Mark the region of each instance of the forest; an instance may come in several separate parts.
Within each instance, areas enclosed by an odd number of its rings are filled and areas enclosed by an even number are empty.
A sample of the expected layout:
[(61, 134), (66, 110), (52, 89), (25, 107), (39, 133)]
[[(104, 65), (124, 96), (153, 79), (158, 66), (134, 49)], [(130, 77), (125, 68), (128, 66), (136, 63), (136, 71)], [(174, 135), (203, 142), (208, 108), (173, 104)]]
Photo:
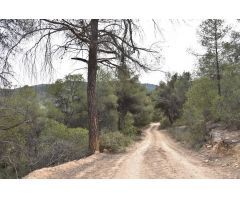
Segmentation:
[[(227, 129), (240, 130), (240, 32), (225, 21), (220, 19), (212, 19), (202, 20), (197, 32), (200, 44), (205, 53), (192, 53), (197, 60), (197, 64), (194, 71), (186, 71), (182, 73), (163, 72), (166, 80), (159, 79), (159, 85), (144, 84), (139, 81), (139, 70), (150, 71), (155, 70), (145, 59), (141, 60), (139, 56), (142, 52), (158, 59), (158, 52), (154, 49), (139, 46), (135, 38), (140, 28), (136, 20), (59, 20), (19, 20), (0, 20), (0, 81), (0, 178), (22, 178), (34, 170), (84, 158), (97, 152), (107, 152), (113, 154), (122, 153), (132, 144), (141, 140), (142, 129), (146, 127), (152, 122), (160, 122), (160, 128), (169, 130), (171, 137), (183, 143), (188, 147), (197, 151), (209, 140), (209, 125), (216, 124)], [(87, 73), (87, 79), (80, 73), (68, 74), (62, 79), (55, 80), (53, 83), (12, 88), (11, 80), (15, 76), (12, 72), (14, 61), (19, 57), (22, 53), (24, 57), (24, 62), (32, 74), (39, 58), (46, 73), (50, 73), (55, 54), (67, 56), (86, 65)], [(155, 28), (162, 25), (153, 20), (152, 24)], [(60, 42), (56, 39), (59, 35), (63, 38)]]

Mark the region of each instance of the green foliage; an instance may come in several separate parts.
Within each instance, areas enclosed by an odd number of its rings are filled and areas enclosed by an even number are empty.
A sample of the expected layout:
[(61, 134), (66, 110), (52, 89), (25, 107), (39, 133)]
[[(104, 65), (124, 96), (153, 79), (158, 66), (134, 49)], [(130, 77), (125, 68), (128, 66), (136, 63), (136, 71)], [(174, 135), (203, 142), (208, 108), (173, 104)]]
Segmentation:
[(207, 135), (204, 133), (203, 132), (204, 128), (199, 123), (198, 127), (197, 124), (194, 128), (190, 129), (186, 127), (172, 127), (168, 129), (170, 133), (176, 140), (181, 142), (187, 146), (189, 148), (193, 148), (197, 150), (199, 150), (206, 141), (207, 139)]
[(37, 137), (41, 128), (41, 119), (44, 113), (40, 107), (38, 102), (36, 92), (31, 88), (26, 86), (17, 90), (16, 90), (9, 95), (1, 97), (0, 102), (1, 107), (0, 118), (1, 122), (0, 131), (0, 164), (3, 178), (10, 177), (20, 177), (24, 174), (31, 168), (32, 162), (31, 157), (35, 156), (36, 144)]
[(129, 146), (132, 142), (132, 138), (123, 134), (119, 132), (107, 132), (109, 133), (105, 133), (100, 136), (100, 150), (102, 151), (105, 149), (109, 150), (108, 151), (113, 153), (117, 153), (125, 151), (127, 146)]
[(184, 106), (182, 120), (181, 122), (188, 126), (184, 133), (178, 134), (177, 132), (174, 136), (178, 139), (185, 142), (188, 146), (194, 148), (199, 149), (203, 144), (206, 140), (207, 136), (206, 127), (206, 122), (211, 121), (215, 121), (219, 120), (218, 114), (218, 109), (217, 105), (219, 101), (219, 98), (214, 81), (206, 77), (202, 77), (193, 81), (192, 86), (187, 94), (187, 100)]
[(239, 91), (240, 84), (238, 66), (225, 66), (225, 70), (222, 77), (222, 96), (219, 96), (216, 89), (216, 83), (211, 79), (204, 77), (199, 78), (193, 81), (192, 87), (190, 89), (187, 94), (187, 101), (184, 105), (184, 110), (182, 119), (182, 123), (183, 123), (189, 127), (189, 132), (194, 135), (188, 136), (192, 142), (190, 140), (189, 142), (194, 144), (199, 142), (201, 144), (206, 137), (206, 130), (205, 126), (207, 122), (211, 122), (217, 121), (228, 125), (232, 127), (240, 128), (240, 111), (239, 107), (240, 103), (239, 99), (240, 95), (240, 89)]
[(187, 124), (187, 125), (191, 126), (197, 122), (198, 121), (206, 121), (204, 122), (211, 120), (216, 119), (216, 104), (218, 96), (215, 84), (212, 80), (203, 77), (198, 79), (193, 82), (192, 86), (188, 92), (187, 95), (187, 101), (184, 105), (184, 111), (183, 118)]
[(47, 101), (44, 105), (44, 109), (46, 113), (46, 116), (51, 119), (55, 120), (59, 122), (64, 123), (64, 113), (59, 110), (50, 100), (48, 103)]
[(180, 140), (184, 141), (192, 147), (200, 147), (202, 143), (206, 141), (207, 138), (206, 133), (206, 122), (216, 122), (227, 125), (232, 128), (240, 128), (240, 87), (239, 54), (240, 40), (239, 33), (233, 31), (230, 37), (230, 42), (226, 42), (225, 37), (229, 31), (229, 27), (224, 25), (224, 21), (216, 19), (210, 19), (203, 21), (200, 27), (200, 33), (199, 31), (202, 46), (206, 47), (206, 52), (199, 60), (199, 67), (198, 76), (192, 83), (192, 85), (187, 93), (187, 99), (183, 108), (183, 114), (181, 118), (177, 123), (187, 125), (187, 131), (180, 134), (177, 133), (173, 135)]
[(0, 172), (1, 178), (18, 178), (23, 176), (35, 169), (64, 162), (70, 160), (79, 158), (85, 155), (88, 147), (88, 135), (86, 129), (78, 128), (68, 128), (63, 124), (54, 120), (63, 121), (62, 114), (51, 102), (39, 102), (36, 92), (30, 87), (25, 87), (15, 90), (8, 95), (1, 96), (0, 103), (1, 108), (0, 117)]
[(70, 160), (78, 159), (86, 155), (88, 148), (88, 130), (81, 128), (68, 128), (63, 124), (60, 123), (53, 120), (47, 120), (39, 138), (39, 159), (39, 164), (42, 166), (46, 166), (53, 165), (69, 161)]
[[(48, 166), (56, 165), (71, 160), (80, 158), (88, 154), (88, 131), (83, 127), (87, 127), (87, 117), (86, 84), (81, 75), (68, 75), (64, 79), (56, 81), (54, 84), (50, 85), (41, 86), (41, 95), (39, 95), (37, 87), (25, 87), (14, 90), (9, 90), (8, 94), (0, 97), (0, 178), (19, 178), (36, 169)], [(130, 78), (125, 81), (121, 80), (115, 80), (112, 74), (100, 70), (98, 74), (97, 85), (97, 104), (100, 128), (102, 133), (101, 140), (101, 148), (105, 148), (112, 152), (121, 152), (134, 140), (139, 138), (139, 129), (136, 127), (142, 127), (151, 121), (153, 108), (151, 99), (147, 94), (145, 87), (140, 84), (137, 77)], [(124, 116), (124, 126), (120, 133), (118, 129), (119, 116), (122, 112), (126, 112)], [(121, 101), (124, 102), (120, 110), (120, 105)]]
[(163, 129), (167, 128), (171, 126), (171, 124), (168, 118), (164, 117), (162, 117), (160, 121), (160, 128)]
[(230, 41), (228, 42), (225, 41), (223, 44), (223, 50), (222, 55), (224, 63), (228, 63), (230, 65), (235, 65), (239, 63), (240, 61), (240, 33), (237, 31), (232, 31), (230, 37)]
[(153, 104), (150, 97), (143, 93), (141, 98), (142, 100), (140, 104), (141, 108), (138, 112), (134, 114), (134, 125), (137, 127), (143, 127), (150, 123), (152, 121), (153, 117), (154, 109)]
[(224, 22), (225, 24), (224, 20), (220, 19), (207, 19), (202, 22), (200, 26), (199, 34), (201, 38), (201, 42), (202, 46), (206, 47), (214, 51), (215, 45), (216, 40), (217, 40), (219, 44), (221, 44), (220, 43), (226, 35), (230, 29), (230, 27), (225, 25)]
[[(155, 101), (155, 106), (156, 110), (160, 110), (164, 115), (164, 117), (168, 118), (168, 121), (172, 124), (181, 116), (182, 112), (182, 108), (184, 103), (186, 99), (186, 93), (188, 89), (190, 86), (190, 82), (191, 78), (189, 73), (185, 72), (181, 75), (175, 74), (168, 79), (167, 83), (161, 82), (159, 86), (152, 96), (154, 103)], [(167, 123), (167, 119), (163, 119), (163, 123)]]
[[(18, 178), (24, 176), (32, 170), (48, 166), (58, 164), (71, 160), (78, 159), (86, 155), (88, 148), (88, 132), (86, 129), (78, 128), (67, 128), (65, 125), (51, 119), (42, 118), (37, 120), (40, 125), (38, 132), (34, 138), (33, 134), (33, 130), (26, 126), (19, 126), (15, 128), (1, 134), (0, 143), (2, 144), (0, 149), (1, 155), (0, 166), (1, 178)], [(35, 129), (38, 127), (34, 127)]]
[(128, 136), (132, 137), (137, 134), (137, 129), (134, 125), (134, 119), (132, 114), (128, 112), (125, 118), (125, 124), (123, 129), (122, 130), (123, 133)]
[(225, 59), (222, 55), (223, 49), (225, 45), (225, 40), (224, 40), (230, 29), (230, 27), (225, 25), (225, 24), (224, 20), (218, 19), (207, 19), (201, 23), (199, 33), (202, 46), (206, 48), (206, 53), (200, 58), (199, 63), (199, 72), (200, 76), (207, 76), (212, 79), (216, 81), (218, 93), (219, 96), (221, 96), (221, 92), (222, 88), (221, 83), (222, 68), (222, 64), (223, 64)]
[(220, 119), (229, 126), (231, 126), (239, 129), (240, 127), (240, 81), (239, 76), (240, 78), (240, 73), (239, 69), (240, 69), (239, 65), (227, 65), (229, 66), (225, 66), (225, 69), (223, 74), (222, 83), (222, 95), (216, 103), (217, 110), (217, 114)]
[[(81, 74), (77, 74), (75, 75), (70, 75), (66, 76), (63, 80), (57, 80), (54, 84), (49, 87), (49, 93), (53, 96), (54, 102), (53, 102), (56, 107), (63, 113), (64, 117), (64, 122), (67, 126), (72, 127), (77, 127), (79, 126), (87, 128), (87, 103), (86, 88), (86, 84)], [(53, 113), (49, 113), (53, 115), (54, 115), (54, 111), (53, 109), (52, 111)]]
[(118, 120), (117, 101), (116, 90), (113, 83), (113, 79), (111, 74), (107, 73), (102, 70), (99, 70), (97, 80), (97, 104), (99, 119), (99, 124), (100, 130), (116, 131), (118, 128)]
[(153, 106), (151, 100), (151, 99), (148, 95), (147, 89), (142, 85), (140, 83), (138, 79), (138, 76), (134, 76), (129, 72), (126, 70), (121, 70), (119, 73), (118, 81), (116, 81), (116, 88), (118, 100), (117, 103), (118, 103), (119, 121), (119, 130), (123, 130), (125, 125), (126, 116), (128, 112), (132, 114), (134, 119), (134, 125), (138, 127), (142, 127), (146, 125), (152, 120), (153, 112)]

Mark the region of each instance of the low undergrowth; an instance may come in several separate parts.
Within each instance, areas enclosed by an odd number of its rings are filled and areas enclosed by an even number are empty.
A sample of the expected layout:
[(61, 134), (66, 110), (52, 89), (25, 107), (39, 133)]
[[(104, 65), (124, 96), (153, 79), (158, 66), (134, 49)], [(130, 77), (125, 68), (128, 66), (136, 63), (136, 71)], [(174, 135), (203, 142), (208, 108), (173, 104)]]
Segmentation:
[(200, 129), (192, 130), (189, 128), (185, 126), (175, 126), (177, 127), (172, 127), (168, 128), (168, 131), (173, 138), (182, 143), (188, 148), (192, 148), (196, 150), (199, 150), (206, 142), (208, 138), (204, 131)]
[(110, 132), (101, 134), (100, 139), (100, 150), (102, 153), (105, 149), (106, 150), (112, 153), (118, 153), (125, 152), (127, 147), (133, 143), (134, 141), (138, 141), (141, 140), (141, 132), (140, 130), (135, 133), (136, 134), (127, 135), (117, 131), (115, 132)]

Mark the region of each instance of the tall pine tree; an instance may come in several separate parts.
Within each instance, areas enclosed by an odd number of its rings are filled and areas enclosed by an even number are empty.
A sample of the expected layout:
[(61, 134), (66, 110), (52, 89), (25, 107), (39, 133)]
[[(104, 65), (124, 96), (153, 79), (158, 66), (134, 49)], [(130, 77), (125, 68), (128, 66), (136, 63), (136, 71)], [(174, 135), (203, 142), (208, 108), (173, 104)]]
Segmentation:
[(200, 70), (204, 73), (206, 73), (211, 77), (217, 80), (218, 95), (221, 96), (221, 67), (220, 56), (220, 52), (223, 47), (222, 43), (224, 38), (228, 32), (229, 31), (229, 27), (224, 25), (224, 20), (216, 19), (208, 19), (204, 21), (203, 21), (200, 27), (199, 36), (200, 34), (201, 42), (202, 46), (206, 47), (206, 49), (207, 53), (201, 58), (200, 63), (202, 63), (202, 66), (200, 66)]

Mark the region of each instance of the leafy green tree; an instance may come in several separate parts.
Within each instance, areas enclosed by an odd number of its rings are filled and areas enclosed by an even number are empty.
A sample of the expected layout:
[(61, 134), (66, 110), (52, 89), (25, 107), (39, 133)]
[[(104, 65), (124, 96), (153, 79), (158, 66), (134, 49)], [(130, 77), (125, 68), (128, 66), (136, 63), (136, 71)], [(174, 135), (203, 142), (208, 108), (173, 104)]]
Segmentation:
[(229, 30), (229, 27), (224, 25), (224, 20), (216, 19), (209, 19), (204, 21), (203, 21), (201, 25), (200, 24), (200, 29), (199, 33), (201, 41), (202, 46), (206, 47), (207, 52), (204, 57), (201, 58), (200, 72), (201, 71), (205, 73), (206, 73), (211, 77), (217, 80), (218, 95), (221, 96), (221, 70), (222, 72), (221, 64), (220, 51), (222, 50), (223, 46), (223, 41)]
[[(77, 75), (70, 75), (66, 76), (63, 80), (57, 80), (54, 84), (50, 86), (49, 91), (54, 97), (55, 100), (54, 103), (59, 110), (63, 113), (64, 113), (64, 122), (67, 126), (72, 127), (76, 127), (80, 126), (83, 127), (87, 127), (87, 103), (86, 88), (86, 84), (81, 74)], [(56, 112), (56, 109), (51, 111)], [(54, 114), (53, 112), (52, 115)]]

